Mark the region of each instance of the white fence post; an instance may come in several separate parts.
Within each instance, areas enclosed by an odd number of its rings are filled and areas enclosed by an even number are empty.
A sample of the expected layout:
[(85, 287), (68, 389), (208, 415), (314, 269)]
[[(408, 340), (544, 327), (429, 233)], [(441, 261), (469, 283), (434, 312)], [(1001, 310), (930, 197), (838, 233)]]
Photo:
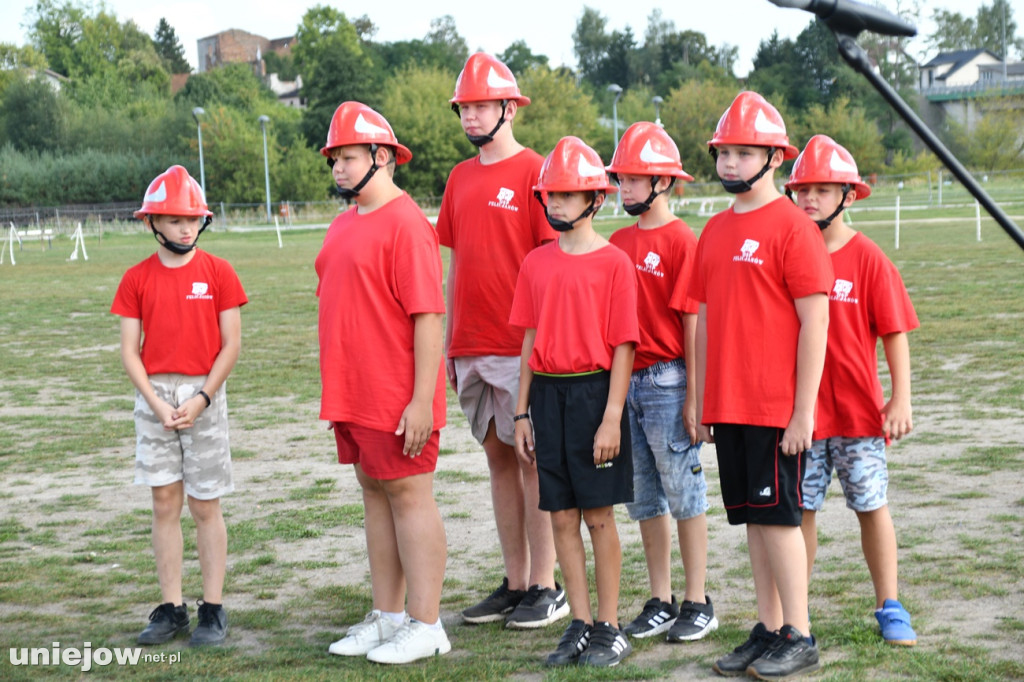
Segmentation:
[(897, 251), (900, 247), (900, 196), (897, 194), (895, 206), (896, 207), (895, 224), (895, 248)]

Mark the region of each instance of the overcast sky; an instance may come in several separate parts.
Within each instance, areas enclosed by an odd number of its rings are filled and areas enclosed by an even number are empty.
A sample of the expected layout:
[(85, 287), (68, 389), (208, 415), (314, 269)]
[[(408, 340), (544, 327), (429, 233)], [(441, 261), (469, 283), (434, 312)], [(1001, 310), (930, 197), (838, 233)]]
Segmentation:
[[(518, 0), (506, 3), (403, 0), (384, 2), (320, 2), (340, 8), (350, 19), (367, 15), (379, 29), (374, 39), (381, 42), (424, 38), (433, 19), (450, 13), (471, 51), (482, 49), (496, 54), (518, 39), (524, 39), (534, 53), (547, 55), (553, 65), (575, 66), (572, 33), (585, 5), (596, 9), (607, 21), (607, 31), (623, 30), (629, 25), (640, 44), (652, 10), (660, 7), (663, 18), (673, 22), (678, 30), (696, 30), (706, 35), (711, 45), (731, 44), (740, 47), (736, 75), (747, 74), (759, 43), (775, 30), (785, 37), (796, 37), (814, 16), (801, 10), (779, 8), (765, 0), (596, 0), (580, 3), (546, 0)], [(214, 2), (191, 0), (165, 0), (161, 2), (143, 2), (139, 0), (105, 0), (105, 6), (121, 20), (130, 18), (152, 36), (160, 18), (166, 18), (179, 36), (190, 64), (196, 67), (198, 39), (235, 27), (270, 39), (292, 35), (306, 10), (318, 3), (313, 0), (218, 0)], [(25, 44), (25, 12), (35, 4), (34, 0), (3, 0), (0, 4), (0, 42)], [(981, 3), (977, 0), (919, 0), (922, 7), (919, 35), (930, 33), (932, 9), (941, 8), (974, 17)], [(1024, 24), (1024, 0), (1010, 0), (1018, 25)], [(883, 0), (880, 4), (894, 11), (899, 1), (904, 7), (915, 0)], [(910, 54), (920, 57), (924, 42), (917, 38), (911, 46)]]

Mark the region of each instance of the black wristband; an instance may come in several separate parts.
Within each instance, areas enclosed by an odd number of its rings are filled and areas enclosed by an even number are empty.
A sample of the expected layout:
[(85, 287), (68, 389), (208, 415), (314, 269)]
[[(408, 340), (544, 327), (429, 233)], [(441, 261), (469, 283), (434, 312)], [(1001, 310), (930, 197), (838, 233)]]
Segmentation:
[(203, 390), (199, 390), (197, 394), (195, 394), (201, 396), (205, 399), (206, 403), (206, 407), (209, 407), (211, 403), (211, 400), (208, 394)]
[(524, 419), (529, 419), (529, 414), (527, 413), (524, 413), (513, 416), (513, 422), (518, 421)]

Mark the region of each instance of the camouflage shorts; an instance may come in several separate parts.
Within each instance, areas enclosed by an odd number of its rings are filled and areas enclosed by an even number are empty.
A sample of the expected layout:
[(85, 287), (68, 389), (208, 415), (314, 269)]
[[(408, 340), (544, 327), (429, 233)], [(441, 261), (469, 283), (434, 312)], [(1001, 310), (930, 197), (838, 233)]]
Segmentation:
[[(201, 413), (192, 428), (172, 431), (166, 431), (144, 398), (137, 391), (134, 410), (137, 440), (135, 472), (135, 483), (156, 487), (183, 481), (186, 494), (201, 501), (215, 499), (233, 491), (229, 443), (226, 391), (224, 385), (211, 396), (211, 405)], [(175, 374), (158, 374), (150, 376), (150, 381), (158, 397), (176, 407), (197, 394), (202, 387), (205, 376), (198, 377)]]
[(804, 454), (805, 471), (802, 483), (803, 509), (819, 511), (823, 508), (826, 493), (834, 469), (840, 481), (849, 508), (857, 512), (868, 512), (886, 506), (888, 477), (884, 439), (879, 437), (851, 438), (836, 437), (813, 441), (812, 448)]

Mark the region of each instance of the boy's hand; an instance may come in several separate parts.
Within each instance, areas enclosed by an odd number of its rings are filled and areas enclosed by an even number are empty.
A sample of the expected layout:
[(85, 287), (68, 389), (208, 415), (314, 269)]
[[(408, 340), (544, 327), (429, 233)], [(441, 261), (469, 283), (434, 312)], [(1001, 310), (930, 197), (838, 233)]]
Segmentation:
[(881, 412), (883, 419), (883, 434), (887, 439), (898, 440), (912, 431), (912, 411), (909, 401), (904, 400), (892, 399), (882, 408)]
[(813, 431), (813, 416), (794, 413), (787, 427), (784, 432), (780, 447), (784, 455), (798, 455), (811, 448)]
[(457, 377), (455, 367), (455, 362), (453, 358), (448, 358), (446, 355), (445, 360), (446, 373), (448, 380), (453, 392), (458, 393)]
[(684, 403), (682, 415), (684, 428), (690, 440), (690, 445), (695, 445), (699, 442), (698, 435), (698, 429), (696, 413), (696, 401), (695, 397), (691, 391), (687, 391)]
[(395, 435), (405, 435), (405, 442), (403, 448), (403, 454), (413, 457), (418, 456), (422, 451), (433, 431), (432, 404), (429, 400), (418, 402), (414, 400), (407, 405), (402, 414)]
[(173, 410), (172, 415), (172, 421), (168, 430), (179, 430), (193, 427), (196, 419), (207, 408), (205, 398), (197, 394), (183, 403)]
[(711, 427), (703, 424), (696, 424), (696, 436), (698, 441), (712, 444), (715, 442)]
[(157, 398), (156, 403), (150, 406), (158, 420), (160, 421), (165, 431), (170, 431), (176, 429), (175, 423), (178, 418), (177, 411), (174, 407), (164, 400)]
[(594, 444), (594, 464), (598, 465), (611, 460), (618, 456), (620, 447), (621, 435), (620, 422), (616, 420), (603, 419), (595, 435)]
[(535, 447), (533, 427), (530, 419), (519, 419), (514, 422), (514, 436), (515, 450), (517, 455), (523, 463), (531, 466), (535, 466)]

